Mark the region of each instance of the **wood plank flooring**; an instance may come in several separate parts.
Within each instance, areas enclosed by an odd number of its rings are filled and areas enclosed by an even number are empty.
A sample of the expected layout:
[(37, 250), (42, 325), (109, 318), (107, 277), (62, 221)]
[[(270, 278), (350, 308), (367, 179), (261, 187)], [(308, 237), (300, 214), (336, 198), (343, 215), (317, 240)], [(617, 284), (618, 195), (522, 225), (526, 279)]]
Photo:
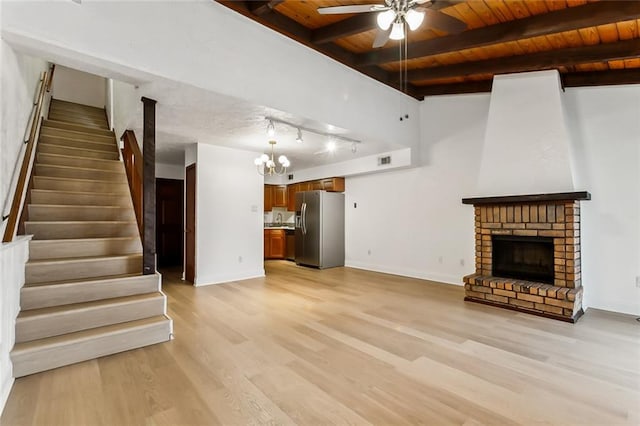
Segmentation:
[(266, 262), (267, 278), (196, 288), (182, 283), (176, 274), (165, 274), (164, 290), (169, 295), (169, 315), (174, 319), (175, 337), (173, 341), (17, 379), (0, 421), (1, 425), (53, 425), (278, 424), (535, 424), (640, 424), (640, 324), (632, 317), (591, 310), (575, 325), (463, 301), (463, 288), (346, 268), (321, 271), (299, 267), (284, 261)]

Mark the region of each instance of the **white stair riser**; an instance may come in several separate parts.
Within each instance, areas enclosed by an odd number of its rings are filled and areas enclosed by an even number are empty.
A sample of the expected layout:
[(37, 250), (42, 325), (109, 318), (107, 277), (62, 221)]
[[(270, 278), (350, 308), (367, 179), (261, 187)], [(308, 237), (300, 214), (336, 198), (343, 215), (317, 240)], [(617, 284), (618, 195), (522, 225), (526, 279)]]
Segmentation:
[(93, 127), (88, 127), (77, 124), (70, 123), (52, 120), (44, 120), (42, 129), (51, 130), (62, 130), (99, 136), (114, 138), (114, 133), (106, 129), (101, 129)]
[(108, 206), (72, 206), (46, 205), (30, 204), (28, 207), (29, 221), (131, 221), (136, 220), (135, 215), (132, 209), (128, 208)]
[(53, 105), (49, 110), (49, 118), (52, 114), (59, 116), (69, 118), (89, 119), (98, 120), (104, 120), (106, 123), (106, 117), (104, 111), (98, 111), (94, 112), (90, 111), (78, 111)]
[(16, 323), (16, 343), (23, 342), (75, 332), (108, 325), (121, 323), (165, 314), (165, 296), (159, 293), (155, 296), (136, 301), (122, 302), (115, 300), (108, 305), (88, 307), (80, 310), (77, 309), (57, 312), (45, 315), (18, 317)]
[(131, 329), (125, 329), (119, 333), (112, 333), (90, 339), (83, 339), (65, 344), (47, 347), (40, 350), (25, 351), (18, 353), (12, 353), (13, 371), (14, 377), (20, 377), (87, 360), (170, 340), (172, 326), (170, 319), (166, 320), (143, 327), (138, 327)]
[(137, 236), (135, 237), (103, 239), (98, 238), (74, 240), (30, 240), (29, 257), (30, 260), (38, 260), (56, 258), (68, 258), (88, 256), (104, 256), (128, 254), (139, 254), (143, 251), (140, 240)]
[(78, 222), (70, 224), (67, 222), (25, 222), (25, 226), (26, 234), (32, 234), (34, 240), (67, 239), (92, 238), (125, 237), (140, 235), (136, 222)]
[(77, 114), (81, 114), (85, 113), (92, 114), (100, 114), (104, 115), (105, 111), (103, 108), (85, 105), (75, 103), (61, 100), (57, 99), (53, 99), (51, 103), (51, 108), (55, 109), (58, 108), (70, 111)]
[(36, 204), (65, 205), (82, 205), (105, 206), (114, 206), (131, 207), (131, 197), (127, 194), (112, 194), (90, 193), (78, 193), (61, 191), (39, 190), (31, 190), (31, 203)]
[(70, 280), (91, 278), (114, 275), (123, 275), (127, 274), (140, 273), (142, 269), (142, 256), (135, 256), (115, 258), (102, 258), (86, 260), (67, 260), (56, 262), (39, 263), (26, 263), (25, 278), (25, 282), (28, 284), (47, 282), (54, 280)]
[(97, 181), (81, 180), (65, 179), (49, 178), (42, 176), (34, 176), (33, 179), (34, 185), (34, 189), (45, 189), (63, 191), (86, 192), (125, 193), (129, 194), (129, 188), (127, 182), (109, 182)]
[(44, 142), (41, 140), (38, 145), (38, 153), (44, 153), (55, 154), (93, 159), (118, 160), (120, 155), (115, 151), (104, 151), (87, 149), (85, 148), (71, 147), (64, 145), (51, 144)]
[(87, 139), (76, 139), (68, 138), (58, 135), (41, 135), (40, 141), (43, 143), (73, 148), (81, 148), (94, 151), (117, 152), (117, 147), (113, 141), (110, 141), (101, 139), (97, 140)]
[(108, 130), (107, 126), (107, 122), (105, 118), (100, 118), (82, 117), (78, 117), (68, 114), (50, 111), (48, 116), (49, 120), (52, 120), (66, 122), (73, 124), (77, 124), (83, 126), (95, 127), (98, 128)]
[(155, 292), (160, 290), (159, 275), (140, 275), (140, 276), (92, 281), (73, 282), (60, 284), (29, 286), (24, 286), (21, 290), (20, 304), (22, 309), (34, 309), (57, 306), (74, 303), (79, 303)]
[(43, 153), (39, 152), (37, 155), (36, 162), (43, 165), (53, 165), (104, 170), (124, 173), (124, 166), (122, 162), (115, 160), (105, 160), (84, 158), (80, 158), (73, 156), (66, 156)]
[(78, 179), (96, 180), (109, 181), (127, 181), (126, 173), (122, 172), (103, 170), (87, 169), (78, 168), (63, 166), (40, 164), (35, 164), (35, 174), (40, 176), (56, 177)]

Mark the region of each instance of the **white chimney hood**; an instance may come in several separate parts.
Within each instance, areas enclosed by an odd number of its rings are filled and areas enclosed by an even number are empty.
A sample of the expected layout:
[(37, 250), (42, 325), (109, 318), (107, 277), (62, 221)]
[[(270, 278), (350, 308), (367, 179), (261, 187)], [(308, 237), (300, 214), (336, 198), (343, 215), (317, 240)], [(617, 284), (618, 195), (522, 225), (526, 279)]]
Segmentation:
[(558, 71), (547, 71), (502, 75), (494, 77), (490, 106), (481, 161), (477, 192), (482, 196), (530, 194), (574, 191), (570, 153), (570, 139), (561, 98), (561, 85)]

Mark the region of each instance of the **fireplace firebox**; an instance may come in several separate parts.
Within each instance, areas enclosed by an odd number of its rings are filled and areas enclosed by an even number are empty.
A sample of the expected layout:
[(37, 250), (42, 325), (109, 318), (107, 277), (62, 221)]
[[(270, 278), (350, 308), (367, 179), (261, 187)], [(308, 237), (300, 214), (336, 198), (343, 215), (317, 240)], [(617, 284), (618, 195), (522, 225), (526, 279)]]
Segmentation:
[(513, 278), (551, 284), (554, 282), (554, 267), (553, 238), (547, 237), (538, 237), (516, 236), (492, 235), (492, 242), (493, 251), (492, 260), (493, 275), (497, 277)]
[(575, 322), (583, 314), (582, 305), (581, 255), (580, 200), (590, 200), (590, 193), (579, 192), (474, 198), (462, 199), (463, 204), (474, 204), (475, 229), (476, 269), (475, 273), (464, 277), (465, 291), (465, 300), (526, 312), (571, 322)]

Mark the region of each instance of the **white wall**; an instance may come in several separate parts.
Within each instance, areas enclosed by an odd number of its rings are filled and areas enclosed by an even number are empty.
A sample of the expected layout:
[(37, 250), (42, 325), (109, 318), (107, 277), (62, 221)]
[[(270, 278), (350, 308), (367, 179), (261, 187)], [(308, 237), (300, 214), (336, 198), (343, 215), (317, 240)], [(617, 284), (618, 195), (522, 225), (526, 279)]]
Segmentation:
[[(113, 115), (111, 118), (110, 124), (114, 130), (115, 134), (118, 139), (121, 137), (125, 130), (135, 128), (138, 123), (142, 122), (142, 111), (140, 97), (135, 86), (121, 81), (113, 80)], [(141, 138), (138, 142), (141, 147), (142, 145)]]
[[(0, 203), (7, 203), (3, 207), (3, 215), (8, 213), (11, 201), (7, 198), (12, 197), (24, 151), (25, 146), (23, 142), (28, 129), (30, 116), (33, 104), (39, 85), (41, 73), (47, 69), (47, 64), (44, 60), (32, 57), (16, 52), (4, 42), (0, 40), (1, 71), (0, 80)], [(0, 226), (0, 231), (4, 232), (6, 220)]]
[(105, 89), (106, 83), (105, 78), (73, 69), (65, 67), (61, 65), (57, 65), (55, 70), (52, 91), (53, 97), (56, 99), (102, 108), (106, 106)]
[(582, 272), (585, 291), (585, 304), (597, 308), (635, 314), (640, 314), (640, 288), (636, 287), (635, 280), (640, 274), (640, 85), (628, 86), (566, 89), (565, 105), (574, 142), (572, 151), (575, 157), (577, 187), (591, 192), (592, 200), (581, 203)]
[(263, 254), (263, 178), (256, 172), (253, 161), (259, 153), (232, 149), (204, 144), (197, 144), (196, 199), (196, 285), (206, 285), (251, 278), (264, 275)]
[(155, 172), (157, 178), (175, 179), (182, 180), (185, 178), (185, 167), (182, 165), (156, 163)]
[[(461, 277), (474, 271), (474, 239), (473, 208), (461, 204), (460, 199), (475, 190), (489, 106), (489, 95), (475, 95), (428, 97), (424, 102), (420, 116), (425, 129), (422, 139), (423, 167), (364, 176), (346, 178), (346, 265), (355, 267), (457, 284), (462, 284)], [(464, 116), (464, 126), (459, 124)]]
[(12, 364), (10, 358), (10, 354), (15, 342), (15, 326), (16, 318), (19, 312), (20, 290), (24, 283), (25, 264), (28, 258), (28, 243), (31, 237), (18, 237), (13, 243), (4, 243), (0, 245), (0, 347), (0, 414), (1, 414), (14, 381), (12, 373)]
[[(461, 198), (474, 194), (479, 173), (489, 106), (489, 94), (434, 97), (426, 99), (421, 112), (424, 166), (414, 169), (348, 178), (346, 182), (346, 253), (348, 265), (387, 272), (436, 280), (461, 285), (463, 275), (474, 272), (474, 250), (473, 207), (460, 204)], [(562, 96), (572, 136), (571, 150), (576, 172), (576, 188), (591, 191), (593, 200), (582, 202), (582, 237), (584, 306), (640, 315), (640, 288), (635, 288), (635, 280), (640, 273), (640, 85), (635, 86), (570, 89)], [(466, 266), (459, 265), (462, 258)]]

